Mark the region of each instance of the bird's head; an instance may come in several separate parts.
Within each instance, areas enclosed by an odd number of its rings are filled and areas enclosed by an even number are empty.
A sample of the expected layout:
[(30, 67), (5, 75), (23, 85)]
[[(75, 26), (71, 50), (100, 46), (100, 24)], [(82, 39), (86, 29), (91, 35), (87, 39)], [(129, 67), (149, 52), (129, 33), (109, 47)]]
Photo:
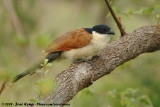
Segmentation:
[(95, 32), (101, 34), (114, 35), (115, 35), (115, 33), (109, 26), (101, 24), (102, 25), (96, 25), (92, 27), (92, 32)]

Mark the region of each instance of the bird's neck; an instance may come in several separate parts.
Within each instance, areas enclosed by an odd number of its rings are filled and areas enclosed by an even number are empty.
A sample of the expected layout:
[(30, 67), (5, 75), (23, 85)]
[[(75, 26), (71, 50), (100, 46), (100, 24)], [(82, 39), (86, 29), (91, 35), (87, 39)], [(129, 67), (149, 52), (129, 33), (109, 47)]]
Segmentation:
[(92, 31), (93, 38), (106, 39), (110, 40), (111, 35), (110, 37), (110, 35), (97, 33), (96, 31)]
[(97, 33), (98, 32), (93, 31), (92, 33), (93, 37), (91, 43), (98, 46), (95, 46), (100, 49), (100, 50), (104, 48), (106, 46), (110, 39), (110, 35)]
[(92, 29), (90, 28), (84, 28), (88, 33), (92, 34)]

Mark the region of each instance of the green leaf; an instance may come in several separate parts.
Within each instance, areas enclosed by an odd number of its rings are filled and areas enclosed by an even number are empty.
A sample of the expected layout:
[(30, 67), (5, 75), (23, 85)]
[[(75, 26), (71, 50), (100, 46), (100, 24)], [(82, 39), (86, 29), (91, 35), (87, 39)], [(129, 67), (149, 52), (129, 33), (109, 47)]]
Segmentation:
[(31, 101), (33, 103), (37, 103), (39, 101), (35, 99), (31, 99), (28, 101)]
[(128, 12), (128, 14), (133, 14), (133, 10), (131, 9), (129, 9)]
[(157, 7), (160, 7), (160, 4), (158, 4), (154, 5), (155, 9)]
[(112, 90), (107, 93), (107, 96), (112, 97), (110, 98), (115, 98), (117, 95), (117, 93), (116, 89), (114, 89)]
[(39, 46), (41, 48), (45, 48), (48, 44), (48, 43), (50, 40), (50, 35), (48, 34), (44, 34), (42, 35), (41, 35), (36, 38), (36, 42), (37, 46)]
[(111, 15), (111, 13), (109, 11), (107, 15), (106, 16), (106, 17), (110, 17)]
[(157, 20), (160, 16), (160, 15), (157, 14), (156, 16)]
[(52, 66), (52, 63), (49, 63), (45, 66), (49, 67)]
[(25, 46), (29, 44), (29, 38), (28, 37), (23, 35), (21, 36), (16, 34), (16, 35), (13, 36), (13, 41), (14, 39), (15, 43), (21, 46)]
[(44, 65), (46, 65), (48, 61), (48, 59), (45, 59), (44, 61)]
[(44, 73), (45, 76), (49, 71), (50, 70), (46, 70)]

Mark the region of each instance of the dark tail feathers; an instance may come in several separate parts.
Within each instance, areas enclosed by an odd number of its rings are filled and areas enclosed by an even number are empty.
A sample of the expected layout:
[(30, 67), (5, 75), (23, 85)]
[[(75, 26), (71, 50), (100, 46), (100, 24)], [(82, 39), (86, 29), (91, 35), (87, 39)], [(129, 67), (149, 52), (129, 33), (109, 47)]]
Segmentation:
[[(25, 76), (29, 74), (32, 74), (36, 71), (34, 70), (41, 69), (42, 68), (41, 64), (44, 62), (42, 60), (41, 62), (28, 69), (15, 77), (13, 80), (13, 83), (17, 81)], [(46, 63), (51, 63), (52, 62), (60, 56), (61, 52), (60, 51), (58, 52), (52, 52), (47, 55), (45, 59), (48, 59), (48, 62)]]

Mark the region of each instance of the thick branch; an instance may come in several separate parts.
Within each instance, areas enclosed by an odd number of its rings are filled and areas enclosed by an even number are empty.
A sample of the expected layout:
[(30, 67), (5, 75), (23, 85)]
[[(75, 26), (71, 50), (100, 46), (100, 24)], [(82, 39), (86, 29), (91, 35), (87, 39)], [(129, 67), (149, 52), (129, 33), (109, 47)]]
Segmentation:
[(121, 37), (125, 35), (126, 35), (126, 33), (121, 24), (118, 20), (111, 6), (110, 5), (109, 1), (107, 0), (105, 0), (105, 1), (110, 12), (118, 27), (120, 31), (121, 35)]
[(111, 43), (107, 45), (105, 49), (99, 53), (100, 58), (92, 59), (92, 61), (94, 65), (90, 65), (89, 63), (85, 62), (79, 63), (81, 64), (72, 64), (69, 69), (61, 73), (56, 77), (56, 81), (58, 82), (58, 86), (57, 87), (52, 94), (45, 96), (42, 97), (40, 101), (42, 102), (55, 103), (66, 103), (72, 99), (79, 91), (91, 85), (92, 81), (95, 81), (104, 76), (112, 72), (115, 68), (124, 63), (134, 58), (143, 53), (156, 51), (160, 49), (160, 27), (158, 30), (157, 35), (154, 35), (154, 33), (156, 26), (145, 26), (138, 29)]

